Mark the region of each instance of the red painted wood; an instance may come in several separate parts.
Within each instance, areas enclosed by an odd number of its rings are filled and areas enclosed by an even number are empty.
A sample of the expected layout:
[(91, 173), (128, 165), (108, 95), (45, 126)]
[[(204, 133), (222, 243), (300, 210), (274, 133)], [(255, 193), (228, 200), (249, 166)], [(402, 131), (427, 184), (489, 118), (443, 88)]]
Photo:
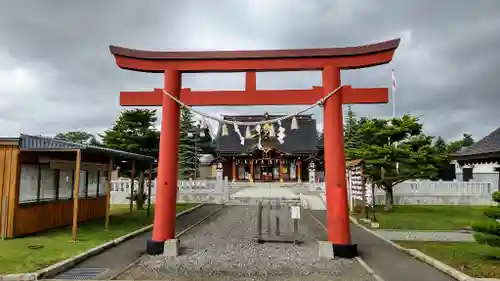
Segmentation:
[(266, 58), (271, 59), (296, 58), (330, 57), (353, 56), (357, 56), (367, 54), (371, 54), (396, 49), (400, 42), (400, 38), (361, 46), (350, 47), (330, 48), (291, 49), (271, 50), (249, 50), (227, 51), (160, 51), (140, 50), (127, 48), (116, 46), (110, 46), (110, 51), (113, 55), (118, 56), (136, 58), (148, 60), (193, 60), (216, 59), (222, 60), (255, 59), (262, 59)]
[[(345, 161), (344, 143), (343, 134), (343, 122), (342, 101), (341, 97), (334, 95), (325, 102), (324, 107), (324, 126), (323, 130), (324, 136), (324, 156), (327, 208), (327, 217), (326, 224), (328, 235), (328, 241), (338, 245), (346, 245), (351, 244), (348, 202), (348, 196), (345, 175), (346, 166)], [(340, 69), (333, 67), (326, 67), (322, 73), (322, 77), (325, 94), (336, 88), (340, 85)]]
[[(320, 87), (314, 87), (313, 89), (303, 90), (257, 90), (235, 91), (192, 91), (189, 89), (181, 89), (180, 100), (184, 103), (191, 106), (237, 106), (260, 105), (285, 105), (289, 104), (298, 105), (309, 105), (314, 103), (324, 96), (324, 90)], [(388, 103), (388, 88), (374, 88), (358, 89), (345, 86), (341, 89), (342, 103), (345, 104), (380, 103)], [(155, 89), (154, 91), (134, 92), (120, 92), (120, 105), (125, 106), (160, 106), (164, 95), (161, 89)]]
[(394, 50), (386, 51), (385, 52), (355, 56), (338, 57), (328, 58), (295, 58), (273, 59), (252, 59), (230, 60), (164, 60), (146, 60), (135, 58), (116, 56), (115, 60), (118, 66), (124, 69), (144, 72), (161, 73), (166, 69), (177, 69), (183, 72), (235, 72), (255, 70), (258, 71), (287, 71), (310, 70), (320, 70), (327, 66), (332, 65), (342, 69), (355, 69), (369, 67), (389, 63), (392, 59)]
[[(152, 241), (164, 241), (175, 238), (176, 210), (177, 183), (178, 165), (178, 149), (179, 143), (180, 105), (164, 94), (162, 104), (162, 117), (160, 139), (160, 148), (158, 168), (158, 175), (156, 185), (156, 194), (154, 223)], [(165, 88), (174, 96), (179, 96), (181, 85), (181, 72), (174, 70), (167, 70), (165, 73)]]

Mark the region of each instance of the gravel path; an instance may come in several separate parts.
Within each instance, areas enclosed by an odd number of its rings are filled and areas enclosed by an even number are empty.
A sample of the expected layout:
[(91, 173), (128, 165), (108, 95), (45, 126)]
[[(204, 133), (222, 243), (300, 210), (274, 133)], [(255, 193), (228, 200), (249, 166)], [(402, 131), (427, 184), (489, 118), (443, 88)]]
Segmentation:
[(426, 241), (449, 242), (474, 242), (473, 234), (468, 233), (452, 232), (440, 232), (418, 231), (408, 231), (386, 230), (376, 230), (376, 232), (380, 234), (385, 238), (389, 240), (408, 241)]
[(319, 260), (317, 256), (317, 242), (319, 238), (313, 231), (309, 231), (306, 225), (301, 224), (299, 230), (304, 236), (306, 242), (301, 245), (283, 244), (258, 244), (252, 240), (255, 238), (257, 215), (255, 206), (233, 206), (219, 211), (217, 216), (210, 222), (196, 228), (181, 239), (182, 255), (176, 258), (168, 258), (161, 256), (144, 256), (141, 262), (117, 278), (120, 279), (146, 279), (184, 280), (317, 280), (370, 281), (374, 280), (359, 263), (354, 260), (339, 259), (331, 260)]

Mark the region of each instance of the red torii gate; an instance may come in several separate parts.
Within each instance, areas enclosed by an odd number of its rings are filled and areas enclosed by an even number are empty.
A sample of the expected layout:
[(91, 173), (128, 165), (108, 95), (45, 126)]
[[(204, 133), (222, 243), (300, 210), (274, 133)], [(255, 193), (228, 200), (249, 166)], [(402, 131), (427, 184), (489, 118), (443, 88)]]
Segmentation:
[[(120, 68), (129, 70), (156, 73), (164, 73), (164, 90), (189, 106), (213, 106), (282, 105), (310, 105), (327, 95), (341, 85), (340, 71), (344, 69), (356, 69), (385, 64), (391, 61), (401, 39), (397, 39), (379, 43), (355, 47), (318, 49), (240, 51), (205, 51), (167, 52), (136, 50), (110, 45), (110, 50)], [(326, 182), (328, 240), (333, 244), (335, 256), (352, 257), (357, 254), (357, 246), (351, 243), (348, 208), (348, 199), (345, 176), (346, 167), (343, 140), (343, 123), (342, 104), (369, 103), (388, 103), (388, 88), (374, 88), (356, 89), (349, 86), (345, 86), (324, 102), (324, 146)], [(155, 212), (152, 241), (148, 241), (147, 250), (148, 254), (162, 254), (165, 241), (175, 238), (175, 234), (177, 182), (180, 107), (178, 103), (164, 93), (161, 88), (152, 91), (120, 92), (120, 102), (121, 106), (162, 106), (162, 117)], [(306, 90), (256, 90), (256, 71), (300, 71), (302, 70), (322, 70), (322, 86)], [(189, 89), (181, 89), (181, 75), (185, 72), (197, 73), (204, 72), (246, 72), (245, 90), (237, 91), (193, 91)]]

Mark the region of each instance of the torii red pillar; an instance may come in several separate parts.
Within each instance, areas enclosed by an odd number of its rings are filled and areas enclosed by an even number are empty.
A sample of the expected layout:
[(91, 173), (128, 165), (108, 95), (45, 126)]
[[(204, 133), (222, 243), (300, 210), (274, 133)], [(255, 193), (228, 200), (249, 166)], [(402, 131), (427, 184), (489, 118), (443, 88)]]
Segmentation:
[[(357, 47), (318, 49), (251, 51), (160, 52), (136, 50), (113, 46), (110, 49), (119, 67), (124, 69), (145, 72), (165, 73), (164, 89), (187, 105), (194, 106), (217, 106), (280, 105), (311, 105), (341, 85), (340, 74), (341, 69), (354, 69), (374, 66), (389, 63), (399, 43), (399, 39)], [(327, 99), (324, 105), (324, 137), (327, 207), (327, 222), (328, 240), (332, 243), (336, 256), (345, 257), (354, 257), (357, 253), (357, 247), (351, 243), (347, 192), (345, 176), (345, 158), (343, 138), (342, 104), (365, 103), (388, 103), (388, 88), (378, 88), (356, 89), (344, 85), (338, 92)], [(152, 241), (148, 241), (147, 253), (152, 254), (162, 254), (164, 242), (175, 237), (175, 215), (178, 147), (179, 139), (179, 105), (163, 93), (162, 89), (154, 89), (153, 91), (121, 92), (120, 101), (121, 106), (162, 106), (162, 118), (155, 212)], [(309, 90), (256, 90), (256, 71), (296, 71), (298, 70), (322, 70), (323, 87), (314, 87)], [(181, 72), (246, 72), (246, 88), (241, 91), (192, 91), (188, 89), (181, 89)]]

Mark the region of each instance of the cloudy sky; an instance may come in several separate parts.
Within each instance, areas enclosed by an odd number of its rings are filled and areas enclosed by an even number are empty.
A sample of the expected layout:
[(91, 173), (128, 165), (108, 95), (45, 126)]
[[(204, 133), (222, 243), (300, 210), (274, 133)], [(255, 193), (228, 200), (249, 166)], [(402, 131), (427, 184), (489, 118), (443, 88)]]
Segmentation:
[[(147, 90), (162, 86), (162, 75), (126, 71), (118, 68), (108, 50), (110, 44), (140, 49), (165, 50), (217, 50), (339, 47), (360, 45), (396, 38), (403, 38), (391, 64), (370, 69), (343, 71), (342, 82), (358, 87), (390, 87), (390, 68), (395, 68), (397, 81), (396, 110), (398, 115), (408, 113), (421, 116), (427, 133), (454, 139), (466, 131), (479, 138), (500, 127), (500, 0), (440, 0), (343, 1), (325, 0), (256, 0), (126, 1), (122, 0), (110, 1), (2, 0), (0, 6), (0, 136), (14, 136), (23, 133), (51, 135), (70, 130), (100, 132), (112, 125), (122, 109), (118, 102), (119, 90)], [(308, 88), (321, 83), (319, 72), (297, 72), (293, 73), (262, 73), (257, 76), (259, 88)], [(195, 89), (240, 89), (244, 87), (244, 76), (240, 74), (191, 74), (183, 76), (183, 86)], [(288, 113), (299, 109), (295, 107), (278, 107), (231, 108), (207, 107), (201, 110), (213, 115), (240, 113)], [(392, 115), (392, 105), (354, 105), (355, 112), (360, 116), (375, 116), (386, 117)], [(323, 118), (320, 109), (312, 112), (321, 124)]]

